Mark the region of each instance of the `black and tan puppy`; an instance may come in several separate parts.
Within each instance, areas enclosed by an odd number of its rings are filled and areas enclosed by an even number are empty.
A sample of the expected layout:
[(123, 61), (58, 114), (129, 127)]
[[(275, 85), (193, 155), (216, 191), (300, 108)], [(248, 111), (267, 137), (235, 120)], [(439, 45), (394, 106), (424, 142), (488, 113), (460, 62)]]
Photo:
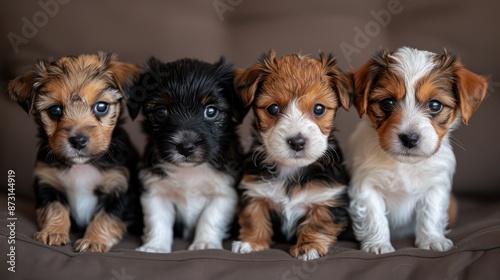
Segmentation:
[(255, 119), (252, 145), (244, 167), (244, 176), (240, 187), (244, 191), (243, 200), (244, 207), (239, 216), (240, 232), (240, 241), (234, 242), (232, 250), (239, 253), (246, 253), (269, 248), (273, 236), (283, 234), (289, 240), (296, 236), (297, 242), (290, 250), (290, 255), (303, 260), (309, 260), (317, 258), (327, 253), (347, 224), (347, 190), (348, 176), (342, 165), (343, 160), (341, 151), (333, 134), (335, 112), (341, 107), (348, 110), (350, 85), (348, 77), (336, 67), (333, 56), (320, 54), (320, 59), (299, 55), (288, 55), (281, 58), (275, 58), (275, 51), (262, 56), (259, 63), (240, 73), (236, 80), (236, 84), (241, 91), (242, 98), (246, 105), (253, 108)]
[(76, 251), (106, 252), (120, 240), (126, 229), (125, 215), (132, 209), (134, 187), (131, 183), (136, 177), (135, 167), (138, 156), (125, 132), (120, 126), (120, 114), (122, 110), (123, 88), (139, 75), (139, 69), (135, 65), (118, 62), (113, 54), (100, 53), (96, 55), (81, 55), (77, 57), (63, 57), (51, 62), (42, 59), (26, 74), (17, 78), (9, 83), (8, 91), (11, 98), (20, 104), (27, 113), (33, 116), (39, 127), (40, 146), (35, 167), (35, 189), (37, 222), (41, 230), (34, 235), (34, 239), (49, 245), (57, 246), (66, 244), (69, 240), (70, 227), (86, 228), (84, 236), (73, 244)]
[(235, 215), (238, 198), (236, 188), (241, 176), (241, 170), (238, 149), (238, 139), (235, 133), (235, 127), (241, 120), (243, 108), (242, 103), (233, 87), (234, 69), (222, 59), (214, 64), (192, 59), (183, 59), (169, 63), (164, 63), (152, 57), (148, 64), (148, 70), (142, 75), (136, 89), (144, 98), (142, 109), (144, 115), (143, 128), (148, 136), (148, 144), (144, 155), (145, 165), (139, 175), (144, 191), (141, 198), (144, 214), (145, 229), (143, 238), (144, 244), (136, 250), (163, 253), (171, 251), (174, 233), (174, 224), (180, 225), (182, 236), (193, 240), (189, 250), (217, 248), (221, 249), (223, 239)]

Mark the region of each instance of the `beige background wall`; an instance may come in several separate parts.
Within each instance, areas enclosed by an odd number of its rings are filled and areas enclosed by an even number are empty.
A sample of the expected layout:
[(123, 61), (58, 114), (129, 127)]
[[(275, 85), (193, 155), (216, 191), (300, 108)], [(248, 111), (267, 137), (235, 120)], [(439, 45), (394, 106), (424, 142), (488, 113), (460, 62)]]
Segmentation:
[[(253, 0), (119, 1), (43, 0), (39, 1), (1, 1), (0, 6), (0, 81), (3, 86), (0, 98), (0, 178), (9, 168), (17, 172), (18, 193), (31, 196), (32, 171), (36, 150), (35, 125), (16, 104), (9, 101), (4, 91), (6, 82), (24, 71), (39, 58), (56, 57), (70, 54), (91, 53), (100, 50), (117, 52), (122, 60), (142, 64), (151, 54), (167, 61), (185, 57), (193, 57), (214, 62), (221, 54), (241, 69), (253, 64), (261, 53), (273, 48), (281, 55), (296, 52), (316, 55), (318, 50), (335, 53), (340, 67), (345, 70), (355, 69), (381, 48), (393, 49), (405, 45), (441, 53), (445, 47), (458, 53), (467, 67), (473, 71), (491, 77), (492, 85), (487, 98), (473, 117), (468, 127), (462, 127), (454, 133), (454, 141), (464, 147), (454, 146), (458, 161), (454, 190), (463, 193), (500, 193), (500, 94), (500, 36), (498, 32), (500, 25), (500, 2), (488, 0), (472, 1), (393, 0), (389, 1), (275, 1)], [(341, 112), (337, 119), (339, 139), (343, 145), (358, 121), (357, 115), (352, 107), (351, 112)], [(143, 150), (144, 140), (137, 121), (126, 125), (137, 147)], [(16, 53), (11, 43), (12, 33), (25, 38)], [(343, 54), (341, 46), (356, 46), (356, 52), (349, 56)], [(23, 32), (26, 20), (34, 24), (37, 32)], [(374, 13), (388, 15), (382, 24), (377, 23)], [(369, 34), (364, 42), (357, 31), (367, 29)], [(52, 3), (48, 13), (39, 3)], [(224, 13), (217, 12), (215, 6), (228, 8)]]

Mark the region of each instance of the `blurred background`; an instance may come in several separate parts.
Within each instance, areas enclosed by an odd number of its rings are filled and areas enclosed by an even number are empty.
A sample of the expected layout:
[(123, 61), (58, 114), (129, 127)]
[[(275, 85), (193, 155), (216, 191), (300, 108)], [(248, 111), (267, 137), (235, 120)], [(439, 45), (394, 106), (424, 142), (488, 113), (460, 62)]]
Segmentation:
[[(463, 126), (453, 133), (458, 164), (453, 191), (463, 194), (500, 194), (500, 64), (499, 1), (485, 0), (472, 1), (462, 0), (450, 1), (417, 0), (313, 1), (288, 0), (283, 1), (247, 0), (122, 1), (40, 0), (36, 1), (0, 1), (0, 80), (1, 86), (0, 109), (0, 177), (10, 169), (17, 172), (17, 195), (32, 197), (32, 174), (37, 147), (36, 126), (20, 107), (9, 99), (5, 91), (7, 81), (24, 72), (40, 58), (57, 58), (61, 56), (96, 52), (100, 50), (117, 53), (121, 60), (144, 65), (145, 60), (153, 55), (165, 61), (170, 61), (189, 56), (214, 63), (222, 54), (238, 68), (245, 68), (255, 63), (260, 54), (272, 48), (276, 50), (279, 56), (294, 53), (317, 55), (318, 51), (335, 53), (340, 69), (348, 71), (359, 67), (381, 48), (392, 50), (404, 45), (440, 53), (446, 48), (458, 54), (467, 68), (474, 72), (489, 77), (490, 85), (486, 99), (472, 118), (468, 126)], [(351, 108), (350, 112), (341, 111), (337, 118), (338, 137), (343, 147), (359, 120), (355, 109)], [(126, 127), (138, 149), (143, 150), (145, 142), (139, 127), (140, 119), (133, 122), (128, 120)]]

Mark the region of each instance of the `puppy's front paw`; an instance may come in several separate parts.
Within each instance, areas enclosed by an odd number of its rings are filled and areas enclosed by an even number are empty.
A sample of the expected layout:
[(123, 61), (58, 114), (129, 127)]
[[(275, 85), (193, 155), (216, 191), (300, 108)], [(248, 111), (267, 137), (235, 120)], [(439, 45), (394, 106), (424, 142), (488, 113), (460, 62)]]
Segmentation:
[(195, 242), (189, 246), (188, 250), (197, 250), (214, 249), (223, 249), (221, 244), (220, 244), (212, 242), (197, 241), (199, 242)]
[(309, 243), (302, 243), (304, 244), (299, 244), (292, 246), (289, 252), (291, 256), (292, 256), (298, 259), (305, 261), (316, 259), (324, 255), (328, 252), (328, 248), (319, 244)]
[(260, 245), (256, 243), (250, 242), (234, 241), (232, 244), (232, 252), (237, 253), (249, 253), (255, 251), (259, 251), (270, 248), (269, 247), (269, 245), (263, 244)]
[(45, 244), (52, 246), (60, 246), (65, 245), (70, 241), (69, 236), (67, 233), (40, 231), (42, 232), (36, 232), (34, 235), (34, 239)]
[(390, 243), (380, 243), (374, 244), (376, 243), (371, 243), (369, 244), (362, 244), (361, 249), (362, 250), (369, 253), (378, 254), (376, 255), (390, 253), (396, 251)]
[(419, 248), (429, 250), (438, 251), (442, 252), (450, 250), (454, 245), (452, 241), (451, 240), (444, 237), (439, 237), (441, 238), (425, 238), (416, 242), (416, 246)]
[(108, 245), (89, 239), (83, 238), (78, 240), (77, 240), (74, 245), (76, 253), (77, 252), (106, 252), (110, 249)]
[(165, 247), (150, 245), (146, 244), (144, 245), (139, 247), (134, 250), (139, 251), (153, 253), (170, 253), (171, 251), (172, 250), (167, 247)]

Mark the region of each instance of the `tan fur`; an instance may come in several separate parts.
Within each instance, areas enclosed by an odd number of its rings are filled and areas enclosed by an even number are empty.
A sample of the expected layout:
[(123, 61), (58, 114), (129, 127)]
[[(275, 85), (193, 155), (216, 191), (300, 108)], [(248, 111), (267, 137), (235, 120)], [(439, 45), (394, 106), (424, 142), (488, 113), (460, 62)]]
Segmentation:
[(75, 250), (81, 252), (85, 251), (92, 252), (107, 252), (111, 247), (119, 242), (126, 230), (126, 226), (123, 221), (103, 212), (96, 214), (96, 216), (87, 227), (84, 237), (75, 242)]
[(448, 210), (448, 223), (447, 227), (450, 228), (454, 227), (455, 226), (458, 214), (458, 204), (454, 195), (452, 194), (454, 193), (450, 193), (450, 202)]
[(253, 250), (258, 251), (266, 249), (270, 246), (273, 233), (270, 218), (270, 208), (268, 203), (262, 199), (250, 199), (248, 203), (240, 214), (239, 216), (240, 232), (240, 241), (250, 243)]
[(61, 204), (60, 202), (54, 202), (46, 207), (37, 209), (36, 212), (38, 226), (41, 230), (34, 234), (34, 239), (45, 244), (53, 246), (59, 246), (64, 245), (70, 241), (69, 237), (70, 225), (70, 218), (69, 209)]
[(344, 224), (335, 224), (331, 213), (328, 207), (324, 206), (315, 206), (309, 211), (306, 219), (299, 227), (297, 244), (290, 248), (290, 253), (293, 257), (297, 257), (308, 252), (312, 249), (315, 249), (321, 257), (326, 254), (331, 246), (336, 242), (337, 238), (336, 238), (344, 229), (346, 225)]

